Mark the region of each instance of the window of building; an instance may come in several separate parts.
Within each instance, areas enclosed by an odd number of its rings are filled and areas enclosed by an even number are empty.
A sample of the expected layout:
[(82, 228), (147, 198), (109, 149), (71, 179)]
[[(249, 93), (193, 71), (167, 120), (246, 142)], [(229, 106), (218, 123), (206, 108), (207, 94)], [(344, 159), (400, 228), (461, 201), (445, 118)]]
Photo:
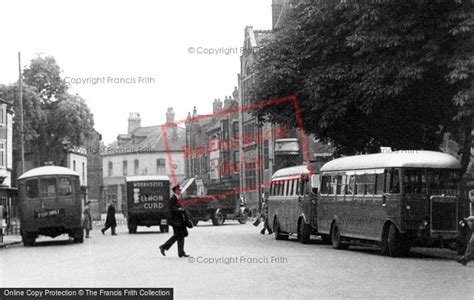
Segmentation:
[(112, 202), (113, 201), (117, 201), (117, 191), (118, 185), (108, 185), (106, 189), (106, 198), (108, 203)]
[(256, 185), (256, 166), (255, 162), (251, 163), (249, 163), (247, 162), (245, 167), (246, 187), (255, 187)]
[(162, 158), (160, 158), (156, 160), (156, 170), (157, 174), (166, 174), (166, 160)]
[(0, 140), (0, 167), (5, 168), (6, 168), (6, 141), (4, 140)]
[(85, 183), (85, 164), (86, 163), (82, 162), (82, 181), (84, 185)]
[(6, 106), (5, 104), (1, 104), (0, 107), (0, 126), (6, 126), (7, 120)]
[(136, 159), (134, 161), (134, 175), (140, 175), (139, 172), (139, 161), (140, 160)]
[(124, 160), (122, 164), (122, 167), (123, 171), (122, 169), (123, 176), (127, 176), (128, 172), (128, 161), (126, 160)]
[(77, 161), (73, 160), (73, 171), (76, 171), (76, 162)]
[(239, 151), (234, 151), (233, 154), (233, 162), (232, 160), (231, 165), (233, 173), (238, 173), (241, 171), (239, 170), (240, 160)]
[(113, 163), (114, 162), (110, 161), (108, 163), (108, 176), (111, 177), (113, 176)]

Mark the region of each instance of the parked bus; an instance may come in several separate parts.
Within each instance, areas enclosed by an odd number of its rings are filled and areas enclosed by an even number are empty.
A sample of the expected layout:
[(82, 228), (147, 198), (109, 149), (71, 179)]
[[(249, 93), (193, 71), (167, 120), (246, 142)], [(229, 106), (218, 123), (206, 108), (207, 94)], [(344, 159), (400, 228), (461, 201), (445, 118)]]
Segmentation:
[(127, 220), (129, 233), (137, 233), (137, 226), (155, 226), (160, 225), (160, 232), (169, 232), (169, 226), (168, 221), (170, 212), (169, 208), (170, 188), (170, 181), (168, 176), (160, 175), (142, 175), (138, 176), (130, 176), (126, 177), (127, 199), (127, 209), (128, 215)]
[(33, 245), (36, 238), (40, 235), (48, 236), (53, 238), (62, 234), (67, 234), (74, 239), (75, 243), (82, 243), (84, 235), (82, 225), (82, 216), (83, 208), (82, 193), (80, 187), (79, 175), (70, 169), (56, 166), (44, 166), (27, 171), (18, 178), (18, 183), (21, 230), (22, 240), (25, 246)]
[(268, 221), (274, 232), (276, 240), (288, 239), (289, 235), (296, 233), (299, 241), (303, 243), (308, 243), (310, 239), (310, 234), (317, 234), (316, 204), (319, 181), (319, 174), (312, 174), (305, 165), (298, 166), (281, 169), (275, 172), (272, 178), (269, 196), (267, 200), (268, 214)]
[(456, 248), (455, 244), (459, 220), (468, 215), (469, 203), (466, 197), (462, 197), (460, 188), (461, 178), (459, 161), (454, 157), (444, 153), (429, 151), (399, 151), (397, 152), (362, 155), (339, 158), (329, 162), (321, 168), (321, 184), (317, 207), (317, 227), (318, 233), (330, 238), (334, 248), (338, 249), (347, 248), (351, 242), (367, 242), (380, 244), (382, 253), (392, 256), (405, 255), (413, 245), (428, 246), (438, 246)]

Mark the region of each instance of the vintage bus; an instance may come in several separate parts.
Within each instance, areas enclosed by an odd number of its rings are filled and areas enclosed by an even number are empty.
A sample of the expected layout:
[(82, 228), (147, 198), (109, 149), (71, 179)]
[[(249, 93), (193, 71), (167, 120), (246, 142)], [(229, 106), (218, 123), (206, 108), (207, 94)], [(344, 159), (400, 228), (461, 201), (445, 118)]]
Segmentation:
[(25, 246), (33, 245), (36, 238), (40, 235), (48, 236), (53, 238), (62, 234), (67, 234), (74, 239), (75, 243), (82, 243), (84, 235), (82, 225), (83, 204), (79, 176), (77, 173), (67, 168), (56, 166), (45, 166), (30, 170), (21, 175), (18, 179), (19, 202), (22, 240)]
[(169, 232), (169, 226), (168, 221), (170, 213), (169, 207), (170, 189), (170, 180), (168, 176), (162, 175), (141, 175), (137, 176), (126, 176), (127, 214), (127, 223), (130, 234), (137, 233), (137, 226), (160, 226), (160, 232)]
[(289, 235), (296, 233), (299, 241), (303, 243), (308, 243), (310, 239), (310, 234), (316, 234), (317, 219), (316, 218), (316, 208), (317, 192), (319, 184), (319, 174), (313, 174), (314, 170), (310, 170), (304, 165), (281, 169), (276, 171), (272, 177), (268, 199), (266, 199), (268, 210), (268, 221), (275, 234), (276, 240), (288, 239)]
[(396, 152), (343, 157), (329, 162), (321, 168), (321, 185), (317, 205), (317, 227), (318, 233), (330, 238), (334, 249), (347, 248), (351, 242), (361, 242), (378, 243), (383, 254), (394, 256), (405, 255), (413, 245), (426, 246), (440, 246), (454, 248), (458, 229), (458, 222), (468, 214), (469, 203), (466, 197), (462, 197), (460, 188), (461, 178), (459, 161), (454, 157), (445, 153), (429, 151), (400, 151)]

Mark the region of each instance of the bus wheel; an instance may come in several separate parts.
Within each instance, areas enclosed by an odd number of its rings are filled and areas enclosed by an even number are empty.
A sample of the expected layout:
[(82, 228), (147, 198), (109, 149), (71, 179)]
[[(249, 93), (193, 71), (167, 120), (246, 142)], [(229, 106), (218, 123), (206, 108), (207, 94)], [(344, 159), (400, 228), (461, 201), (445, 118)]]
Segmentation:
[(332, 245), (334, 249), (347, 249), (348, 247), (348, 245), (343, 243), (341, 238), (339, 229), (337, 224), (334, 223), (331, 229), (331, 239)]
[(27, 232), (22, 232), (22, 239), (24, 246), (32, 246), (35, 242), (36, 237), (35, 234)]
[(212, 221), (213, 225), (217, 225), (215, 226), (221, 225), (223, 224), (225, 219), (223, 213), (219, 210), (217, 210), (214, 214)]
[(193, 225), (193, 226), (197, 226), (199, 222), (199, 219), (191, 219), (191, 221)]
[(310, 241), (310, 229), (309, 225), (304, 222), (305, 221), (301, 219), (299, 223), (298, 230), (298, 241), (302, 243), (303, 244), (308, 244)]
[(395, 225), (391, 224), (388, 230), (388, 233), (384, 235), (382, 242), (382, 253), (389, 256), (393, 257), (404, 256), (409, 252), (410, 248), (410, 244), (399, 232)]
[(273, 228), (274, 228), (275, 238), (277, 240), (287, 240), (289, 236), (281, 233), (279, 223), (277, 218), (275, 218)]
[(330, 244), (332, 243), (330, 235), (321, 235), (321, 239), (324, 244)]

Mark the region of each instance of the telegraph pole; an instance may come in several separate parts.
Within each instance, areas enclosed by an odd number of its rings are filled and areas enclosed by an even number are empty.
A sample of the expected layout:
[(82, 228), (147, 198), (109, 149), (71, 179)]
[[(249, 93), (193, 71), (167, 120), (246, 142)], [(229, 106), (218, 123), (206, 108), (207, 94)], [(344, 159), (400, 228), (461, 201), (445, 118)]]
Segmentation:
[(21, 56), (19, 51), (18, 53), (19, 74), (19, 99), (20, 129), (20, 138), (21, 158), (21, 174), (23, 174), (25, 170), (24, 151), (24, 134), (23, 113), (23, 107), (22, 86), (22, 79), (21, 60)]

